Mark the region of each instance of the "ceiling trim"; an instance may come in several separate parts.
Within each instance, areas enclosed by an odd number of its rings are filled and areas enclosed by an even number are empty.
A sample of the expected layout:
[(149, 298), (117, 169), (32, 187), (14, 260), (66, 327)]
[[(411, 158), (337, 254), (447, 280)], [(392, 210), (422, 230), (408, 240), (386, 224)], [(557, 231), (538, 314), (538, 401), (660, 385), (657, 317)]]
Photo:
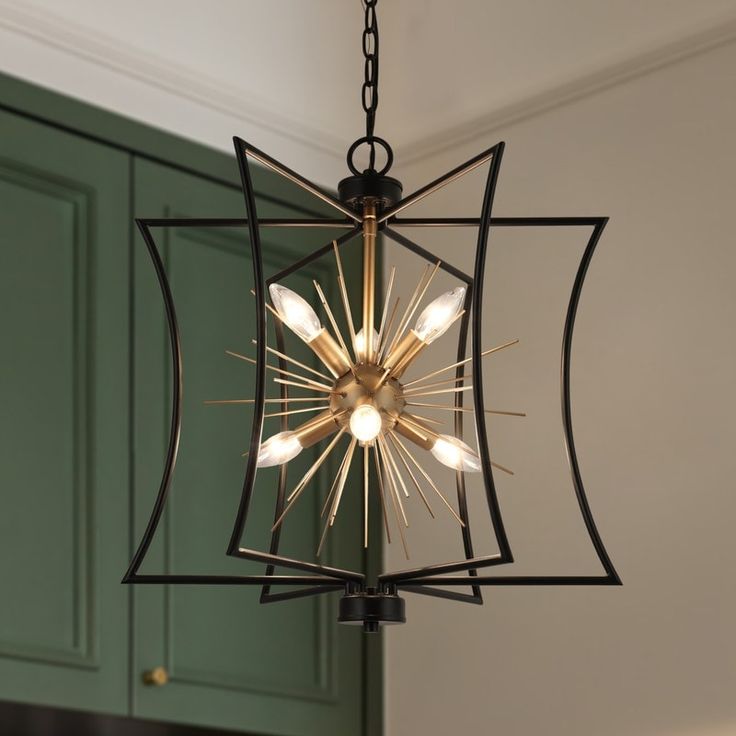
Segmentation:
[[(240, 119), (248, 128), (318, 154), (332, 162), (343, 164), (345, 140), (315, 124), (311, 125), (277, 110), (259, 95), (226, 84), (181, 64), (176, 64), (80, 24), (17, 0), (0, 0), (0, 28), (71, 55), (206, 108)], [(471, 120), (395, 147), (396, 159), (405, 166), (475, 140), (486, 138), (502, 127), (522, 121), (715, 47), (736, 40), (736, 17), (731, 15), (685, 36), (670, 40), (651, 50), (619, 61), (525, 97), (505, 106), (491, 110)]]
[(311, 126), (277, 111), (257, 94), (225, 84), (222, 80), (212, 78), (184, 65), (174, 63), (80, 24), (25, 3), (22, 5), (14, 0), (0, 0), (0, 28), (36, 41), (194, 103), (241, 120), (251, 129), (255, 128), (335, 159), (343, 162), (345, 141), (316, 126)]
[(403, 165), (408, 165), (472, 141), (486, 138), (498, 129), (536, 116), (553, 109), (695, 55), (736, 40), (736, 17), (732, 15), (695, 32), (667, 42), (652, 50), (633, 56), (528, 96), (508, 105), (498, 108), (459, 125), (451, 126), (406, 145), (395, 147), (395, 157)]

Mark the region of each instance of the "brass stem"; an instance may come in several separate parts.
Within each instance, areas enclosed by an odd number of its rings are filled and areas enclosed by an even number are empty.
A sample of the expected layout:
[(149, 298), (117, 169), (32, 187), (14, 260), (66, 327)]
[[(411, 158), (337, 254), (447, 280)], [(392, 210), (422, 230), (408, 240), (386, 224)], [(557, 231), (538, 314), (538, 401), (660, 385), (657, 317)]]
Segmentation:
[(363, 316), (364, 351), (365, 362), (371, 362), (374, 356), (373, 332), (374, 326), (375, 298), (375, 252), (377, 228), (376, 221), (376, 209), (374, 200), (368, 197), (363, 204), (363, 219), (362, 223), (363, 231)]

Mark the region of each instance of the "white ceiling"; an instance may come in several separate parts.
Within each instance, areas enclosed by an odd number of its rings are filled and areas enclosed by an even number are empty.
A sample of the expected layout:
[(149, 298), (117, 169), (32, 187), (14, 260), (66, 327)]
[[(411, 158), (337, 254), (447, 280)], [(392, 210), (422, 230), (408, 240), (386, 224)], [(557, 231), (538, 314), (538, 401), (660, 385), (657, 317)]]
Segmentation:
[[(364, 124), (360, 107), (362, 10), (360, 0), (129, 0), (123, 3), (110, 0), (0, 0), (0, 68), (227, 150), (234, 132), (292, 163), (327, 169), (339, 176), (346, 146), (362, 133)], [(736, 0), (453, 0), (386, 0), (378, 5), (381, 46), (380, 103), (376, 133), (391, 140), (399, 161), (410, 161), (431, 147), (487, 130), (505, 116), (533, 104), (549, 104), (589, 82), (595, 84), (656, 62), (659, 54), (673, 55), (724, 34), (736, 37)]]

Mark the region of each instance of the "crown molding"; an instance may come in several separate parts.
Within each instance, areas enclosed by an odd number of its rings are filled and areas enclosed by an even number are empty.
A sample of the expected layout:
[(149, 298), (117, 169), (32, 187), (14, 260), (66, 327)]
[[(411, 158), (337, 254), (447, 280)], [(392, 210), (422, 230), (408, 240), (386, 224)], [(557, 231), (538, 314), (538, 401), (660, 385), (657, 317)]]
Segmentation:
[[(311, 125), (301, 116), (297, 120), (285, 111), (278, 111), (259, 95), (233, 86), (125, 43), (117, 39), (19, 0), (0, 0), (0, 29), (26, 38), (192, 103), (240, 121), (253, 139), (279, 140), (308, 154), (312, 153), (338, 171), (343, 167), (345, 140), (315, 124)], [(446, 128), (406, 144), (395, 146), (396, 159), (405, 166), (476, 140), (490, 137), (498, 129), (533, 117), (689, 57), (736, 40), (736, 17), (731, 15), (689, 34), (664, 42), (656, 48), (624, 59), (569, 80), (565, 80), (502, 107), (493, 109), (467, 122)]]
[(0, 0), (0, 29), (29, 38), (37, 42), (201, 106), (227, 115), (242, 121), (249, 130), (263, 131), (270, 139), (274, 136), (342, 163), (345, 141), (314, 125), (305, 124), (303, 118), (298, 121), (284, 112), (274, 110), (272, 105), (258, 95), (204, 75), (189, 67), (171, 62), (156, 55), (124, 43), (118, 39), (57, 15), (14, 0)]
[(517, 123), (677, 62), (736, 40), (736, 17), (732, 15), (695, 32), (666, 42), (652, 50), (630, 57), (525, 97), (508, 105), (492, 110), (465, 123), (449, 127), (408, 144), (396, 146), (395, 157), (403, 165), (411, 165), (421, 160), (477, 140), (486, 138), (501, 128)]

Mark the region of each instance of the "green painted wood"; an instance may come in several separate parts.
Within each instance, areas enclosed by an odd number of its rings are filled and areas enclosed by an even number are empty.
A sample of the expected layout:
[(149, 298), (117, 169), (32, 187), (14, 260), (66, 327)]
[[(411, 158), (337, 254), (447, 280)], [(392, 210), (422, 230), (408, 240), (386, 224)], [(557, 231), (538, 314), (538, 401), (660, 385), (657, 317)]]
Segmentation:
[[(231, 728), (250, 733), (301, 736), (362, 733), (364, 725), (364, 643), (361, 631), (335, 624), (337, 594), (260, 606), (259, 589), (185, 586), (142, 586), (135, 589), (134, 713), (143, 717)], [(254, 311), (247, 230), (199, 230), (180, 229), (156, 230), (177, 305), (181, 333), (184, 370), (182, 437), (170, 504), (142, 572), (242, 573), (263, 571), (263, 566), (224, 557), (240, 493), (244, 468), (243, 452), (248, 449), (251, 413), (249, 406), (203, 406), (204, 399), (252, 397), (253, 366), (223, 354), (226, 349), (253, 355)], [(141, 533), (157, 489), (167, 440), (170, 387), (169, 360), (162, 304), (141, 238), (135, 240), (135, 331), (134, 427), (136, 535)], [(135, 212), (142, 217), (238, 217), (244, 212), (242, 194), (145, 160), (135, 161)], [(321, 528), (318, 516), (340, 456), (336, 457), (309, 488), (284, 526), (282, 553), (313, 560)], [(363, 563), (360, 541), (360, 480), (354, 474), (324, 561), (360, 569)], [(263, 245), (267, 276), (333, 235), (323, 232), (267, 231)], [(276, 468), (260, 472), (244, 544), (266, 550), (276, 494)], [(333, 265), (328, 257), (311, 269), (293, 275), (285, 284), (308, 297), (315, 292), (310, 279), (319, 278), (334, 301), (337, 297)], [(166, 666), (171, 679), (165, 687), (144, 686), (140, 673), (155, 666)], [(291, 488), (317, 454), (317, 449), (301, 453), (289, 482)], [(318, 367), (312, 354), (289, 334), (288, 351)], [(273, 180), (257, 170), (254, 174), (257, 190), (273, 193)], [(259, 198), (261, 216), (287, 215), (287, 211)], [(279, 419), (267, 419), (266, 436), (280, 430)], [(347, 259), (352, 273), (361, 251), (356, 246)], [(291, 196), (287, 190), (275, 190), (278, 195)]]
[(0, 698), (117, 713), (127, 710), (128, 597), (117, 581), (128, 554), (128, 319), (129, 157), (122, 153), (8, 113), (0, 112), (0, 330), (3, 340), (3, 359), (0, 363), (3, 409), (0, 417), (0, 577), (3, 593), (0, 609)]
[(176, 165), (188, 167), (200, 176), (210, 176), (237, 186), (239, 182), (237, 167), (233, 165), (235, 158), (200, 144), (119, 115), (76, 99), (25, 82), (9, 75), (0, 73), (0, 107), (20, 112), (28, 117), (32, 116), (50, 125), (60, 126), (113, 147), (158, 159)]
[[(0, 156), (7, 149), (16, 158), (36, 163), (36, 173), (45, 174), (45, 161), (49, 160), (52, 170), (48, 173), (54, 178), (58, 160), (72, 159), (75, 175), (78, 163), (83, 161), (81, 179), (93, 161), (87, 152), (94, 151), (94, 160), (103, 164), (109, 176), (119, 183), (118, 165), (109, 164), (112, 160), (119, 162), (130, 152), (149, 161), (164, 162), (180, 171), (190, 171), (200, 179), (221, 183), (224, 188), (238, 192), (238, 176), (234, 158), (201, 145), (149, 127), (79, 101), (68, 98), (0, 73), (0, 108), (17, 113), (20, 117), (17, 121), (23, 132), (10, 134), (10, 129), (3, 125), (0, 143)], [(58, 663), (49, 668), (35, 660), (5, 655), (0, 658), (0, 697), (18, 698), (30, 702), (58, 704), (120, 713), (122, 700), (128, 694), (124, 685), (115, 686), (112, 698), (99, 695), (97, 686), (87, 686), (88, 678), (75, 675), (77, 665), (62, 657), (58, 645), (60, 640), (68, 655), (69, 638), (62, 640), (58, 626), (62, 616), (56, 614), (61, 609), (36, 589), (36, 598), (32, 603), (26, 600), (7, 610), (22, 610), (30, 623), (35, 622), (38, 639), (33, 646), (50, 646)], [(121, 439), (127, 418), (119, 411), (126, 385), (126, 357), (120, 354), (121, 341), (126, 332), (125, 326), (116, 319), (127, 312), (127, 307), (120, 304), (122, 286), (127, 287), (123, 257), (124, 249), (107, 252), (104, 260), (94, 266), (99, 277), (114, 269), (120, 277), (113, 285), (100, 281), (101, 293), (94, 296), (100, 324), (112, 326), (105, 335), (94, 339), (104, 351), (96, 358), (95, 370), (102, 374), (102, 370), (117, 370), (116, 378), (108, 381), (118, 389), (114, 396), (106, 395), (99, 398), (106, 407), (116, 406), (118, 410), (108, 412), (108, 417), (115, 416)], [(125, 589), (117, 584), (118, 577), (127, 560), (115, 565), (111, 578), (108, 574), (110, 552), (106, 550), (93, 556), (92, 566), (99, 582), (104, 578), (105, 584), (97, 586), (107, 598), (108, 589), (112, 594), (102, 610), (107, 611), (105, 632), (114, 631), (117, 644), (116, 657), (110, 654), (109, 661), (116, 660), (117, 678), (128, 678), (128, 669), (124, 654), (128, 639), (125, 618)], [(381, 637), (362, 637), (362, 671), (366, 696), (363, 700), (362, 719), (364, 733), (378, 736), (381, 732), (382, 656)], [(274, 174), (255, 168), (256, 188), (269, 196), (260, 198), (261, 215), (285, 214), (287, 210), (279, 206), (279, 200), (295, 204), (300, 212), (316, 210), (314, 199), (296, 187), (282, 192), (283, 181)], [(98, 530), (112, 541), (116, 555), (119, 539), (126, 529), (125, 512), (118, 504), (124, 496), (115, 492), (124, 485), (125, 470), (113, 455), (113, 444), (101, 439), (94, 458), (94, 463), (106, 453), (111, 459), (99, 468), (109, 468), (110, 485), (105, 502), (107, 506), (113, 498), (118, 522), (111, 531), (106, 524)], [(120, 235), (128, 232), (130, 224), (127, 189), (114, 196), (118, 207), (115, 211), (108, 203), (97, 202), (93, 196), (95, 210), (102, 217), (94, 223), (94, 234), (104, 231), (105, 242), (115, 243)], [(357, 283), (360, 269), (358, 259), (348, 259), (346, 265), (351, 283)], [(380, 557), (380, 545), (373, 545), (365, 558), (366, 564), (375, 569)], [(60, 143), (50, 152), (42, 145), (37, 152), (32, 150), (47, 134)], [(100, 670), (105, 677), (110, 647), (98, 645), (104, 659)], [(0, 518), (0, 529), (4, 531), (18, 520), (17, 514), (12, 519), (8, 516)], [(153, 448), (148, 457), (152, 466), (160, 465), (162, 454)], [(225, 212), (230, 216), (242, 216), (243, 209), (239, 193), (236, 207)], [(1, 473), (0, 493), (4, 505), (10, 495), (6, 495), (4, 477)], [(130, 451), (124, 439), (114, 445), (114, 450)], [(3, 218), (13, 210), (4, 206), (7, 200), (0, 200)], [(54, 528), (48, 535), (58, 544), (59, 535)], [(22, 558), (21, 547), (15, 545), (14, 558)], [(190, 214), (201, 215), (201, 210), (192, 205)], [(320, 216), (331, 216), (333, 212), (321, 208)], [(114, 254), (120, 257), (120, 262), (111, 269)], [(29, 392), (19, 390), (16, 398), (29, 396)], [(137, 681), (140, 669), (136, 664), (133, 677)], [(14, 530), (21, 539), (26, 539), (19, 527)], [(137, 243), (138, 266), (140, 267), (140, 243)], [(61, 175), (64, 180), (76, 180), (75, 176)], [(3, 292), (9, 298), (13, 291), (4, 287)], [(16, 337), (15, 330), (1, 334), (12, 334), (11, 343)], [(28, 371), (19, 371), (24, 377), (33, 375)], [(36, 224), (40, 233), (43, 229), (40, 219)], [(50, 292), (56, 288), (56, 282), (50, 282)], [(53, 622), (48, 614), (49, 609), (54, 611)], [(78, 660), (80, 655), (76, 652), (69, 656)], [(33, 615), (27, 615), (31, 608), (38, 609)], [(3, 254), (15, 252), (3, 247)], [(163, 448), (163, 427), (159, 439)], [(43, 122), (47, 125), (35, 125), (30, 121)], [(94, 192), (98, 182), (94, 182), (90, 191)], [(5, 540), (11, 540), (12, 535), (5, 534)], [(313, 177), (316, 172), (302, 172)], [(5, 568), (0, 567), (5, 582)], [(49, 414), (46, 410), (43, 416), (47, 421)], [(70, 666), (74, 676), (68, 677)], [(64, 432), (59, 432), (61, 438), (67, 437)], [(105, 299), (106, 295), (110, 295), (110, 304)], [(102, 144), (90, 147), (90, 142)], [(351, 733), (362, 732), (351, 728)], [(36, 242), (35, 231), (31, 239)]]

